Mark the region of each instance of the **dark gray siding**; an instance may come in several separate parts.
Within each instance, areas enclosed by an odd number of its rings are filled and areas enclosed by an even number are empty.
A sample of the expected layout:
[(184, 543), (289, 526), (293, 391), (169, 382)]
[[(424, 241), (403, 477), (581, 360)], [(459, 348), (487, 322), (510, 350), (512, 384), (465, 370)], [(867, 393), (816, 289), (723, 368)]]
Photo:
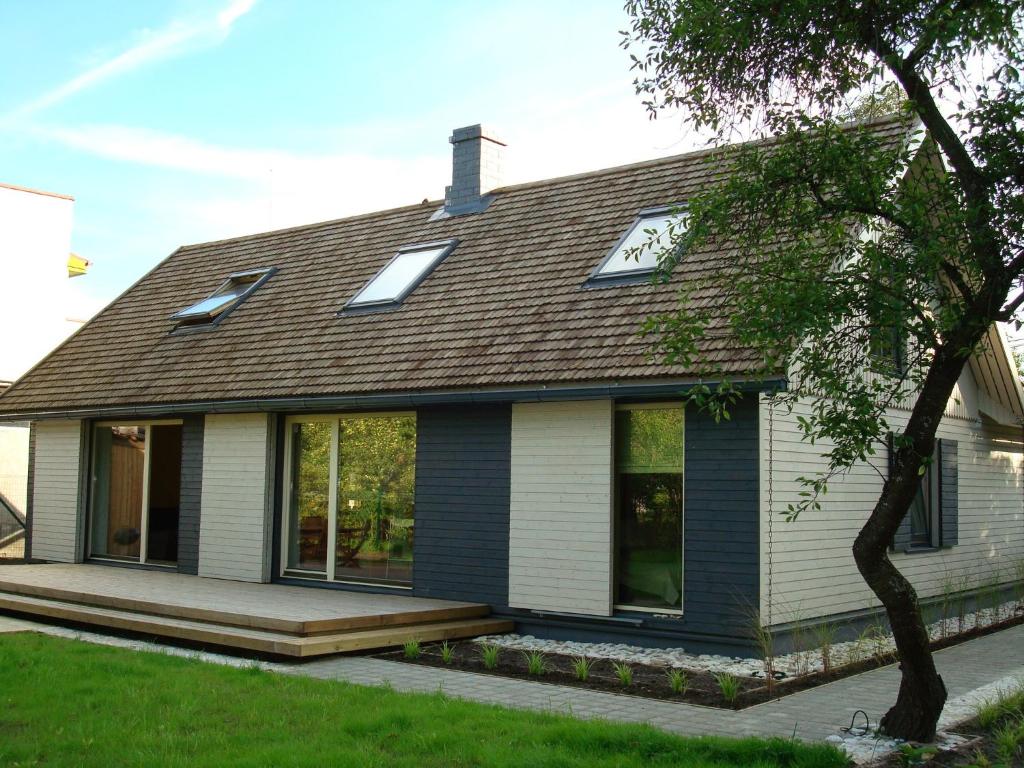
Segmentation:
[(30, 426), (28, 460), (27, 484), (26, 507), (25, 511), (26, 523), (24, 558), (29, 561), (32, 555), (33, 507), (35, 468), (36, 440), (37, 432), (36, 423), (32, 422)]
[(958, 544), (958, 445), (956, 441), (944, 439), (939, 441), (940, 451), (940, 542), (943, 547), (950, 547)]
[(759, 539), (758, 414), (756, 398), (748, 397), (733, 406), (730, 420), (716, 423), (711, 416), (687, 409), (685, 441), (684, 530), (684, 623), (687, 631), (712, 634), (743, 635), (745, 631), (745, 611), (759, 604)]
[(417, 419), (416, 499), (413, 585), (415, 595), (489, 603), (498, 610), (508, 604), (508, 552), (510, 493), (511, 407), (506, 405), (489, 406), (460, 406), (419, 409)]
[(180, 572), (188, 574), (198, 574), (198, 567), (203, 454), (204, 416), (185, 416), (182, 427), (182, 459), (179, 510), (178, 567)]

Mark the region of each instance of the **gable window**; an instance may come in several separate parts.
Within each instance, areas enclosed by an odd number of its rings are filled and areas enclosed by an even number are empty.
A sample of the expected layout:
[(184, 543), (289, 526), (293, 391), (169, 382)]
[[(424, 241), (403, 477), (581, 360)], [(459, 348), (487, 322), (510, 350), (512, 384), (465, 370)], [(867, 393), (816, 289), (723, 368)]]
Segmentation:
[(612, 250), (591, 274), (589, 281), (594, 282), (619, 279), (643, 277), (651, 274), (658, 265), (659, 256), (671, 245), (671, 239), (679, 234), (681, 225), (685, 220), (682, 212), (676, 207), (664, 207), (644, 209)]
[(271, 268), (232, 273), (210, 296), (174, 314), (171, 318), (178, 321), (176, 328), (210, 326), (220, 322), (236, 307), (254, 291), (271, 277), (276, 270)]
[(615, 419), (615, 605), (620, 608), (660, 613), (681, 613), (683, 594), (683, 501), (684, 409), (680, 404), (651, 404), (618, 406)]
[(457, 241), (448, 240), (403, 247), (343, 308), (342, 312), (357, 310), (392, 308), (398, 306), (433, 270), (456, 247)]

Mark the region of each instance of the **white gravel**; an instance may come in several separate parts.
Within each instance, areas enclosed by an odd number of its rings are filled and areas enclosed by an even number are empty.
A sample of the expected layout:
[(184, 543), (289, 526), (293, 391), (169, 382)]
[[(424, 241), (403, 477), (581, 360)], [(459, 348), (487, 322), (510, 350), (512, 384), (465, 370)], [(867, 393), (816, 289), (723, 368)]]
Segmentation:
[[(832, 744), (845, 752), (856, 765), (868, 763), (896, 750), (900, 749), (905, 742), (889, 738), (873, 732), (864, 733), (862, 729), (842, 734), (833, 735), (826, 738), (826, 742)], [(958, 735), (941, 732), (936, 735), (936, 741), (932, 744), (940, 751), (946, 751), (957, 748), (968, 740)]]
[[(760, 658), (688, 653), (685, 648), (648, 648), (625, 644), (578, 642), (540, 639), (530, 635), (504, 634), (477, 638), (477, 643), (491, 643), (505, 648), (575, 656), (665, 667), (676, 667), (715, 673), (726, 673), (743, 677), (761, 677), (765, 674), (764, 663)], [(829, 651), (831, 667), (854, 663), (879, 655), (894, 654), (895, 647), (891, 634), (886, 631), (871, 631), (870, 627), (859, 639), (832, 645)], [(823, 670), (822, 652), (819, 648), (774, 657), (774, 669), (787, 677), (796, 677)], [(985, 609), (965, 615), (962, 630), (966, 631), (1012, 617), (1022, 609), (1016, 601), (1009, 601), (994, 609)], [(955, 636), (959, 631), (959, 618), (954, 618), (928, 625), (929, 633), (934, 640)]]

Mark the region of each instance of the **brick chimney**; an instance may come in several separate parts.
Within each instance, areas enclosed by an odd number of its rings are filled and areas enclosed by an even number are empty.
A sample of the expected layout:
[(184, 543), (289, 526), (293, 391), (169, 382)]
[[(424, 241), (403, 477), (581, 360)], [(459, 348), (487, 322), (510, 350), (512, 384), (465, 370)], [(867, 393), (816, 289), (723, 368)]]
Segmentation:
[(449, 141), (453, 146), (453, 165), (452, 184), (446, 187), (443, 215), (454, 216), (483, 211), (492, 199), (488, 193), (502, 185), (502, 157), (505, 144), (495, 137), (494, 132), (478, 124), (454, 129)]

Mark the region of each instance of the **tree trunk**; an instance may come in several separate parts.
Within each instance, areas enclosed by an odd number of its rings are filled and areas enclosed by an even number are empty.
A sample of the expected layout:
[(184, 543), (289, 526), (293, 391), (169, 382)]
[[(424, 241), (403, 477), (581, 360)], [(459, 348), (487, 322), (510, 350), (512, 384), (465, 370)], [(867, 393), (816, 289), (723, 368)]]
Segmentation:
[(891, 473), (871, 514), (854, 543), (853, 552), (859, 571), (887, 611), (899, 655), (902, 678), (897, 701), (881, 720), (881, 730), (890, 736), (915, 741), (929, 741), (934, 737), (938, 720), (947, 697), (946, 688), (934, 665), (928, 636), (915, 589), (889, 559), (888, 549), (900, 523), (914, 500), (920, 480), (919, 470), (923, 460), (932, 455), (936, 430), (966, 360), (963, 350), (973, 349), (983, 332), (965, 331), (952, 336), (937, 350), (916, 402), (904, 434), (908, 442), (896, 448)]

